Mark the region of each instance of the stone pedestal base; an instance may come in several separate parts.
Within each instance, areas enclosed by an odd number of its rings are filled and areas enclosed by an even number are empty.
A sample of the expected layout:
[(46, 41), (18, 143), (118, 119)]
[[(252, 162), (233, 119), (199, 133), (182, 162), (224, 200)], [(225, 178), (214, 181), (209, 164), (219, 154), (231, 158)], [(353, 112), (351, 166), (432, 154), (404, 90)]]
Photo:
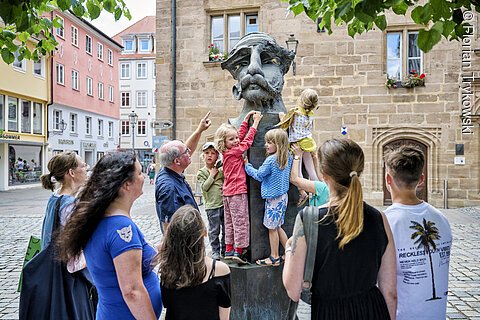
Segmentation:
[(232, 304), (230, 319), (233, 320), (276, 320), (285, 319), (289, 301), (287, 294), (282, 282), (283, 263), (280, 267), (264, 267), (253, 265), (239, 267), (235, 264), (229, 264), (231, 271), (231, 282)]

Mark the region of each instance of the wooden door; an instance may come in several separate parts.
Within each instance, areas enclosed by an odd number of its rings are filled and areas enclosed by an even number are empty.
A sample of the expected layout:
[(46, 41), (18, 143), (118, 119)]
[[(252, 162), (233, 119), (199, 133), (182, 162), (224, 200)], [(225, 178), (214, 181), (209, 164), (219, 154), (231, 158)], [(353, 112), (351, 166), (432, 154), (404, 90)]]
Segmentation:
[[(425, 161), (424, 165), (423, 172), (425, 178), (423, 183), (419, 184), (417, 187), (416, 193), (418, 198), (427, 201), (428, 190), (427, 189), (427, 183), (428, 179), (427, 172), (427, 146), (422, 143), (415, 140), (409, 139), (399, 139), (391, 142), (387, 144), (383, 147), (383, 155), (385, 155), (385, 152), (390, 149), (399, 147), (403, 145), (413, 145), (419, 147), (423, 152), (425, 157)], [(386, 183), (384, 178), (383, 179), (383, 205), (387, 206), (392, 204), (391, 196), (389, 192), (386, 187)], [(385, 176), (385, 165), (383, 162), (383, 177)]]

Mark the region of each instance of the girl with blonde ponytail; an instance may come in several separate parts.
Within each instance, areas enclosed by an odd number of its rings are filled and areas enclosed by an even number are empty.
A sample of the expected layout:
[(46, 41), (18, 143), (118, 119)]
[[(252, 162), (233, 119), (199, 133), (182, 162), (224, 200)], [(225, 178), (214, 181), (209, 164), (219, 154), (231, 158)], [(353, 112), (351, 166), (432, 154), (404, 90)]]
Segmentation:
[[(364, 168), (364, 154), (359, 145), (350, 139), (333, 139), (325, 142), (318, 151), (321, 173), (330, 193), (329, 202), (318, 209), (321, 218), (318, 224), (318, 235), (314, 271), (312, 282), (312, 319), (396, 319), (396, 270), (395, 249), (389, 225), (384, 215), (363, 201), (363, 193), (360, 178)], [(287, 242), (285, 267), (283, 271), (283, 281), (289, 295), (294, 301), (298, 300), (302, 290), (303, 272), (305, 266), (307, 246), (303, 227), (303, 212), (300, 212), (295, 223), (293, 235)]]

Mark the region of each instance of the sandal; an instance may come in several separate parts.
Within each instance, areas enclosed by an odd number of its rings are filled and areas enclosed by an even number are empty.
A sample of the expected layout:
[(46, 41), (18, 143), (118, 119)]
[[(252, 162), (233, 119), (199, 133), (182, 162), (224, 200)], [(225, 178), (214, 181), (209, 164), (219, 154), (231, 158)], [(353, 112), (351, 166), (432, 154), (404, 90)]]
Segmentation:
[(309, 198), (307, 193), (303, 190), (299, 190), (299, 194), (300, 194), (297, 204), (297, 207), (299, 207), (303, 206), (308, 199)]
[[(262, 266), (275, 266), (275, 267), (280, 265), (280, 261), (281, 257), (280, 257), (276, 259), (271, 256), (267, 257), (269, 258), (261, 259), (256, 261), (256, 264)], [(271, 263), (267, 263), (268, 259), (270, 262)]]

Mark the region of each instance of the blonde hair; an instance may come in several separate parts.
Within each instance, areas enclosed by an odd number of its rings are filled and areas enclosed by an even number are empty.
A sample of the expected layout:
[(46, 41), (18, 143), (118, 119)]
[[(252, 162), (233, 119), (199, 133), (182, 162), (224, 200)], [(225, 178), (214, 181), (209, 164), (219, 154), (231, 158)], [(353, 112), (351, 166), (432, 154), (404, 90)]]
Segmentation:
[(318, 96), (316, 91), (312, 89), (307, 89), (303, 90), (298, 100), (298, 105), (308, 111), (315, 109), (318, 103)]
[(277, 161), (280, 169), (284, 169), (288, 164), (289, 148), (288, 136), (285, 130), (281, 129), (274, 129), (268, 131), (265, 135), (265, 141), (275, 144), (276, 148)]
[(364, 168), (364, 153), (358, 144), (349, 139), (333, 139), (325, 142), (320, 148), (318, 152), (321, 170), (324, 174), (332, 179), (333, 187), (337, 194), (339, 202), (338, 206), (335, 210), (335, 222), (338, 230), (336, 239), (340, 239), (339, 248), (342, 249), (362, 232), (364, 223), (363, 204), (363, 192), (359, 177)]
[(217, 150), (221, 153), (225, 152), (227, 150), (226, 143), (226, 136), (228, 132), (233, 130), (233, 131), (237, 132), (237, 130), (233, 125), (224, 123), (224, 124), (219, 125), (221, 126), (216, 130), (215, 135), (215, 140), (216, 150)]

